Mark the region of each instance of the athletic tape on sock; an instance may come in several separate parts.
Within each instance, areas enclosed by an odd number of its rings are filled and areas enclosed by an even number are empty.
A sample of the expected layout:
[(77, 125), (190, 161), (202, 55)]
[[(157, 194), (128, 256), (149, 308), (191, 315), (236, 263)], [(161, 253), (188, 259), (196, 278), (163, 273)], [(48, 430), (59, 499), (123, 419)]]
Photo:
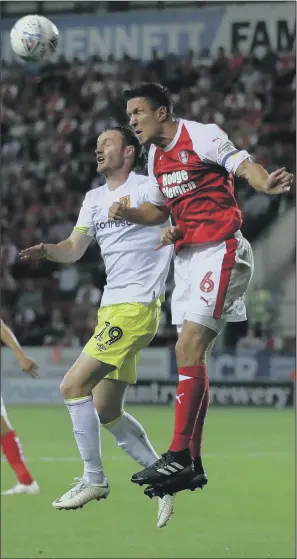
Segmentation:
[(81, 404), (90, 400), (92, 400), (92, 396), (89, 395), (89, 396), (80, 397), (78, 398), (64, 399), (64, 403), (67, 405), (77, 405)]

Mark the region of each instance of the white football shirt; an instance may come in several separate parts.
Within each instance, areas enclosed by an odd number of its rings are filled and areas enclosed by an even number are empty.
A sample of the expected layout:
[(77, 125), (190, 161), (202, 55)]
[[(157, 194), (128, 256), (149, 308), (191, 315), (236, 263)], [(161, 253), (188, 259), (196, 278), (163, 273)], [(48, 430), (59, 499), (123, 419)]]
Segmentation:
[(166, 246), (158, 251), (154, 251), (155, 246), (159, 243), (161, 228), (170, 225), (170, 220), (161, 226), (152, 227), (133, 224), (126, 221), (118, 222), (108, 220), (109, 207), (115, 202), (126, 200), (131, 207), (139, 207), (142, 203), (154, 201), (157, 205), (156, 191), (148, 177), (131, 172), (126, 182), (114, 190), (110, 190), (107, 184), (87, 192), (79, 215), (75, 229), (96, 239), (100, 247), (106, 270), (107, 280), (102, 299), (101, 306), (120, 303), (133, 302), (148, 304), (164, 293), (166, 280), (173, 251), (173, 246)]

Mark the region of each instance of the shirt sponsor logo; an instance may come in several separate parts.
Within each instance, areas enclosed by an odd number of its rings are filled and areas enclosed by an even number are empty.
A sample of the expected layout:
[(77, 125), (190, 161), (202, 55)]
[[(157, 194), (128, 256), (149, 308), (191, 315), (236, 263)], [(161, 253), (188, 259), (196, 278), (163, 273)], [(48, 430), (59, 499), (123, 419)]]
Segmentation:
[[(188, 181), (189, 178), (188, 173), (185, 169), (180, 171), (175, 171), (171, 173), (164, 173), (162, 176), (162, 194), (168, 198), (174, 198), (181, 195), (187, 193), (197, 187), (194, 181)], [(182, 152), (186, 153), (185, 150), (182, 150)], [(175, 186), (169, 186), (173, 184)]]
[(190, 191), (196, 188), (196, 185), (194, 181), (190, 181), (187, 183), (171, 187), (163, 187), (162, 190), (163, 195), (170, 199), (173, 198), (177, 197)]
[(114, 229), (122, 227), (129, 227), (134, 224), (124, 221), (113, 221), (109, 220), (107, 221), (103, 221), (95, 223), (96, 232), (97, 231), (107, 229)]
[(176, 184), (180, 184), (186, 181), (188, 181), (189, 178), (188, 173), (185, 169), (180, 171), (175, 171), (171, 173), (167, 173), (163, 174), (162, 178), (163, 186), (168, 186)]

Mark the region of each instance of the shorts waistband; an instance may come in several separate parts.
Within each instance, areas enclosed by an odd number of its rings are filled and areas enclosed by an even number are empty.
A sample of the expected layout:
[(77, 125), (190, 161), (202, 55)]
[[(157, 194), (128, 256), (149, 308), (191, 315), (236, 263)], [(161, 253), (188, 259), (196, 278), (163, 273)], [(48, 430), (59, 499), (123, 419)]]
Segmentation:
[(99, 308), (99, 312), (101, 309), (113, 307), (117, 307), (127, 305), (141, 305), (146, 307), (155, 306), (161, 306), (161, 300), (162, 302), (161, 296), (157, 298), (150, 301), (145, 302), (141, 301), (130, 301), (115, 303), (101, 305)]

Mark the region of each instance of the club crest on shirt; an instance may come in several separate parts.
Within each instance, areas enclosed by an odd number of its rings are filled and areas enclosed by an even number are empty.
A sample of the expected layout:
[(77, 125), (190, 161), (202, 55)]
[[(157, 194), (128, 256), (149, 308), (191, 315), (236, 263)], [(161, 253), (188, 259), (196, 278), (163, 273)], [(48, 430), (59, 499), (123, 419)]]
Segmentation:
[(127, 208), (130, 208), (131, 206), (131, 202), (130, 195), (126, 195), (128, 196), (121, 197), (119, 201), (121, 201), (119, 202), (125, 204)]
[(178, 154), (179, 159), (181, 163), (186, 164), (188, 161), (188, 152), (185, 150), (181, 150)]

